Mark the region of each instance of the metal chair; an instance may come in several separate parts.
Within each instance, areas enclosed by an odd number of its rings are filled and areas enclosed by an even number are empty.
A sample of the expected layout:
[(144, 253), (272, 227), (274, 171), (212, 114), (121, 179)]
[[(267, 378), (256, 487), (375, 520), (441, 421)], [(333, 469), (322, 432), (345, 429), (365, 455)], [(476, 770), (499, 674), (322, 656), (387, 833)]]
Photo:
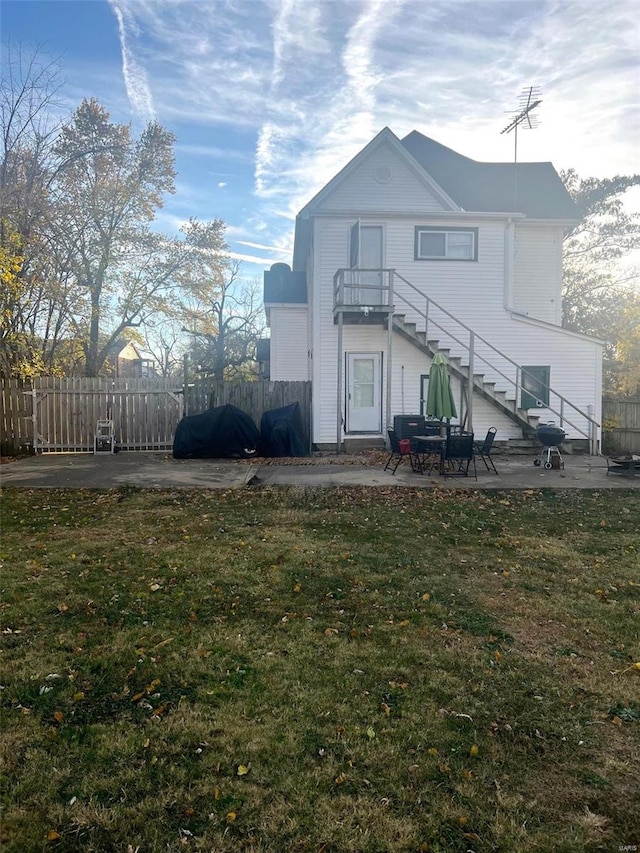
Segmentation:
[(399, 440), (394, 429), (387, 430), (389, 440), (390, 450), (390, 455), (384, 468), (384, 472), (393, 466), (392, 475), (395, 474), (397, 469), (404, 459), (408, 457), (413, 469), (413, 462), (411, 458), (411, 444), (409, 439), (403, 439)]
[(446, 444), (442, 459), (442, 472), (445, 477), (458, 476), (468, 476), (470, 465), (473, 464), (474, 477), (477, 481), (477, 472), (474, 451), (474, 438), (473, 434), (467, 434), (465, 435), (455, 435), (448, 438)]
[(474, 442), (474, 451), (479, 455), (488, 471), (492, 470), (497, 476), (498, 473), (492, 458), (491, 457), (491, 453), (497, 429), (492, 427), (488, 430), (483, 443)]

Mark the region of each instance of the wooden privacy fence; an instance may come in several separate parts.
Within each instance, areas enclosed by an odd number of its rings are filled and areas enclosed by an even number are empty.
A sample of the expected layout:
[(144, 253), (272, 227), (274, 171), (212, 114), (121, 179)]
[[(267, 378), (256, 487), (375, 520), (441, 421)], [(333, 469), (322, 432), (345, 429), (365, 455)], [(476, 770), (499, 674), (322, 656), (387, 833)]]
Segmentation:
[(185, 388), (185, 414), (198, 414), (208, 408), (228, 404), (232, 404), (251, 416), (259, 429), (262, 416), (266, 411), (279, 408), (299, 402), (306, 443), (310, 448), (311, 436), (311, 382), (307, 381), (288, 382), (280, 381), (259, 381), (225, 382), (207, 379), (202, 379)]
[(42, 377), (32, 383), (4, 382), (2, 389), (2, 433), (0, 437), (4, 449), (18, 451), (28, 446), (40, 452), (72, 452), (93, 451), (97, 420), (112, 420), (120, 448), (128, 450), (171, 449), (176, 426), (183, 414), (182, 390), (169, 380), (78, 378)]
[(17, 380), (3, 380), (1, 387), (0, 438), (3, 453), (19, 452), (30, 448), (44, 452), (72, 452), (93, 451), (97, 420), (113, 420), (115, 434), (122, 450), (171, 450), (176, 426), (184, 413), (195, 414), (216, 406), (231, 403), (249, 414), (259, 427), (262, 414), (266, 411), (299, 402), (307, 443), (311, 435), (311, 382), (271, 382), (267, 381), (228, 383), (203, 379), (183, 389), (176, 386), (175, 381), (159, 379), (100, 379), (43, 377), (30, 383)]
[(631, 400), (627, 399), (605, 399), (603, 401), (603, 431), (612, 446), (619, 450), (640, 454), (640, 399)]

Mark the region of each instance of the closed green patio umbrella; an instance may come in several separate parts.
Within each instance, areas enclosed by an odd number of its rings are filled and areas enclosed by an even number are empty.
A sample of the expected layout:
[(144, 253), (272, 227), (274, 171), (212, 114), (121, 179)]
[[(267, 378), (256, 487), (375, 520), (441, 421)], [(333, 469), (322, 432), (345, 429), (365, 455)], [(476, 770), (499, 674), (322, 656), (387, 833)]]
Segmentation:
[(428, 415), (441, 420), (455, 418), (457, 413), (450, 382), (447, 357), (441, 353), (436, 353), (432, 361), (429, 376), (426, 410)]

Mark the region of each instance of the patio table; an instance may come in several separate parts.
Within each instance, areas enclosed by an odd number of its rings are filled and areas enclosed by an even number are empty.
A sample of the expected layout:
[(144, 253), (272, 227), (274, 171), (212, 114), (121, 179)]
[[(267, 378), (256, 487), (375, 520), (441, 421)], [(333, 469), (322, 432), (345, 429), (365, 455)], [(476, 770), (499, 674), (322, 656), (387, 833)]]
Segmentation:
[(438, 472), (442, 474), (442, 454), (447, 441), (446, 436), (432, 435), (425, 436), (414, 436), (412, 440), (415, 449), (411, 457), (413, 471), (422, 474), (433, 469), (437, 459), (438, 463)]

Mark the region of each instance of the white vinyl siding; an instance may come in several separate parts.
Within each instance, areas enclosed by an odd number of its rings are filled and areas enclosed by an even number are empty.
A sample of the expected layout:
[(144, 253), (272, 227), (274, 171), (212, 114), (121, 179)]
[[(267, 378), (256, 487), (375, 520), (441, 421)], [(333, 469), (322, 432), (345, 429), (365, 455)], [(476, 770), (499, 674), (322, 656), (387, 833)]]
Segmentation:
[(426, 183), (418, 179), (416, 171), (409, 166), (399, 154), (385, 144), (374, 151), (360, 169), (346, 177), (323, 202), (322, 211), (329, 210), (333, 212), (358, 210), (362, 214), (380, 211), (395, 211), (400, 212), (410, 209), (427, 213), (443, 211), (445, 207), (443, 203)]
[[(515, 319), (504, 309), (505, 259), (505, 230), (503, 221), (471, 221), (469, 227), (478, 227), (481, 250), (476, 264), (430, 264), (413, 260), (415, 226), (424, 222), (398, 215), (385, 221), (385, 266), (394, 269), (411, 283), (520, 364), (548, 364), (551, 368), (552, 386), (585, 411), (592, 405), (597, 419), (600, 411), (600, 346), (590, 340), (568, 335), (562, 331)], [(316, 218), (314, 228), (312, 311), (316, 321), (313, 328), (313, 402), (314, 442), (331, 445), (336, 439), (337, 328), (333, 321), (333, 277), (337, 269), (349, 266), (349, 235), (353, 217)], [(429, 360), (417, 348), (395, 335), (393, 343), (392, 413), (419, 413), (419, 375), (428, 372)], [(344, 326), (343, 352), (381, 351), (386, 365), (387, 333), (381, 326)], [(474, 403), (474, 430), (480, 438), (491, 425), (498, 426), (498, 440), (521, 437), (521, 428), (476, 395)], [(396, 313), (406, 314), (406, 322), (416, 322), (418, 329), (424, 329), (424, 319), (406, 304), (403, 297), (421, 309), (420, 296), (397, 278), (395, 288)], [(512, 399), (516, 390), (481, 360), (483, 356), (495, 363), (498, 358), (477, 339), (475, 372), (483, 373)], [(467, 357), (459, 343), (432, 325), (429, 330), (429, 339), (439, 339), (441, 348), (449, 347), (453, 356)], [(438, 313), (432, 306), (430, 316), (465, 343), (469, 333)], [(515, 370), (505, 362), (494, 365), (510, 376)], [(544, 408), (539, 413), (543, 421), (558, 417)], [(567, 417), (584, 426), (579, 416), (572, 418), (567, 409)], [(448, 226), (434, 217), (433, 225)], [(459, 406), (459, 389), (456, 385), (456, 402)], [(384, 392), (386, 367), (382, 367)], [(566, 428), (569, 435), (578, 435), (570, 428)], [(386, 405), (383, 394), (383, 413)]]
[(561, 321), (562, 257), (563, 229), (556, 225), (518, 223), (515, 230), (513, 304), (514, 310), (534, 318), (559, 325)]
[(308, 356), (308, 333), (307, 310), (306, 305), (304, 308), (292, 307), (271, 307), (270, 312), (271, 344), (270, 357), (270, 380), (275, 381), (305, 381), (309, 379)]

